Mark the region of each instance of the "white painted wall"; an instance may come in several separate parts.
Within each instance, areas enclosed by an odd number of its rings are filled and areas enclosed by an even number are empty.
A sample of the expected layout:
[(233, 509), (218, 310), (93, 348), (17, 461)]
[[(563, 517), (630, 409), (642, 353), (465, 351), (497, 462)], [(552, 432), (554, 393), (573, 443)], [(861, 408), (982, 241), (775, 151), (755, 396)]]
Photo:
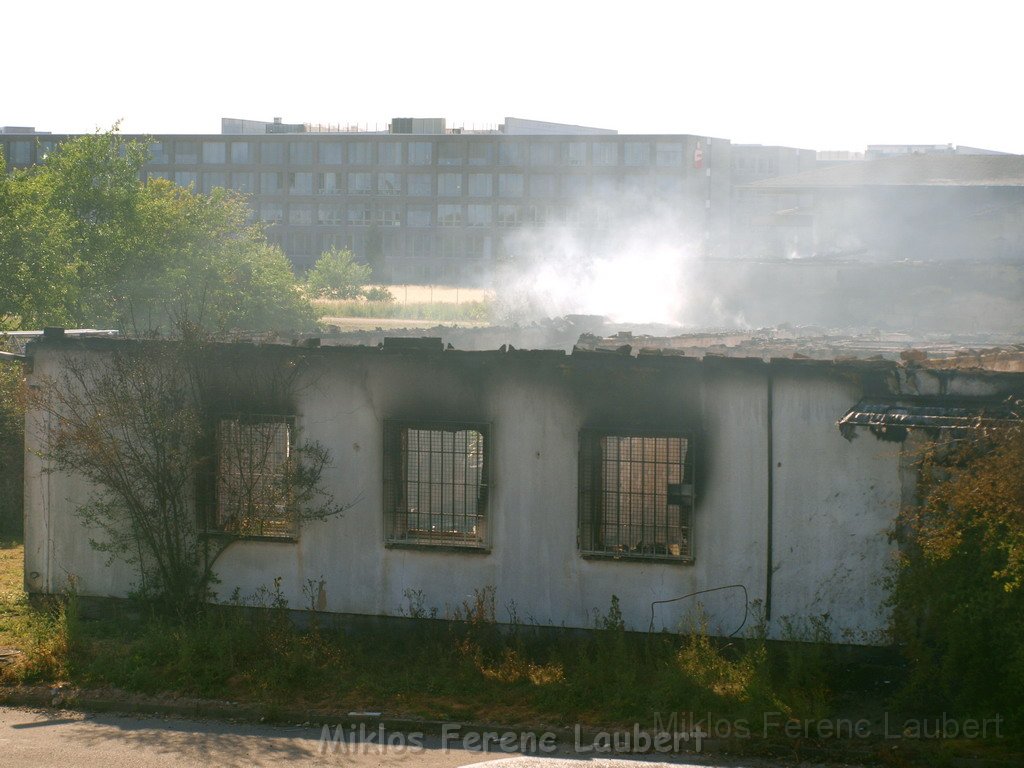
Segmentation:
[[(595, 610), (606, 612), (614, 593), (630, 628), (647, 629), (653, 602), (728, 584), (745, 584), (750, 601), (766, 599), (768, 508), (767, 365), (754, 361), (674, 360), (649, 363), (631, 357), (589, 368), (601, 355), (577, 358), (491, 353), (451, 353), (426, 356), (334, 349), (320, 351), (298, 396), (301, 435), (329, 447), (335, 462), (327, 480), (338, 501), (355, 501), (343, 517), (304, 526), (298, 543), (242, 541), (229, 546), (218, 564), (218, 597), (226, 600), (236, 588), (248, 596), (278, 577), (292, 607), (303, 607), (303, 582), (324, 579), (329, 612), (400, 616), (409, 590), (419, 590), (441, 616), (487, 585), (496, 587), (499, 621), (513, 602), (520, 620), (567, 627), (593, 627)], [(862, 396), (857, 381), (822, 365), (775, 371), (773, 409), (774, 485), (772, 635), (783, 635), (782, 617), (800, 620), (827, 612), (838, 641), (873, 642), (885, 625), (883, 576), (893, 551), (885, 535), (900, 501), (898, 444), (880, 442), (866, 432), (850, 442), (841, 436), (835, 421)], [(683, 423), (695, 432), (694, 449), (699, 452), (693, 564), (582, 559), (576, 547), (578, 430), (604, 417), (636, 422), (673, 405), (647, 428)], [(382, 419), (413, 416), (488, 421), (492, 426), (491, 551), (486, 554), (385, 548), (382, 500)], [(39, 459), (30, 458), (26, 475), (26, 582), (31, 591), (59, 591), (73, 573), (80, 594), (124, 597), (132, 587), (134, 576), (123, 564), (106, 565), (73, 513), (89, 490), (65, 475), (42, 473)], [(742, 592), (730, 589), (701, 597), (714, 633), (729, 634), (744, 620)], [(655, 609), (655, 628), (677, 629), (697, 603), (691, 599)], [(33, 378), (56, 371), (60, 346), (43, 344), (35, 350)], [(29, 448), (38, 448), (41, 434), (29, 413)]]
[(813, 377), (803, 374), (776, 373), (774, 384), (774, 429), (773, 610), (775, 635), (784, 635), (783, 616), (799, 622), (828, 613), (835, 641), (862, 643), (878, 642), (889, 617), (883, 606), (887, 592), (883, 582), (896, 551), (888, 543), (888, 534), (901, 502), (900, 444), (878, 440), (866, 430), (858, 430), (853, 440), (842, 439), (834, 422), (862, 397), (857, 383), (824, 372)]

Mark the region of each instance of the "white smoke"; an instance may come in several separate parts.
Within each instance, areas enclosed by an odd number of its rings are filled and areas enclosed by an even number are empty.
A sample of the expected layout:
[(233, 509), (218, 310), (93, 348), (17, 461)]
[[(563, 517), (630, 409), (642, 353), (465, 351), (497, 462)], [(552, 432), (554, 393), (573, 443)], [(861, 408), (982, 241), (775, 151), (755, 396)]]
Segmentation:
[(703, 222), (687, 222), (684, 213), (663, 203), (638, 196), (624, 196), (611, 201), (591, 200), (573, 210), (583, 226), (526, 226), (505, 241), (510, 260), (494, 281), (498, 322), (522, 322), (572, 314), (601, 315), (616, 323), (653, 323), (684, 327), (745, 326), (741, 313), (726, 308), (720, 298), (708, 288), (702, 254)]

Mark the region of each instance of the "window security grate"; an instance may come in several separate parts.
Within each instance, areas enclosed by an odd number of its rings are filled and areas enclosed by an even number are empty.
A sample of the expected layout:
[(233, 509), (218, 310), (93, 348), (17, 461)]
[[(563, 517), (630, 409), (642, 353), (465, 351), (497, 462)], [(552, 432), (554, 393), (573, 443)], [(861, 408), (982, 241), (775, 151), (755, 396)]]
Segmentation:
[(692, 447), (688, 438), (676, 435), (614, 434), (587, 429), (580, 435), (579, 490), (579, 546), (584, 554), (629, 557), (692, 560), (693, 466)]
[(297, 535), (297, 523), (289, 486), (290, 466), (293, 445), (294, 419), (284, 416), (240, 415), (218, 420), (216, 428), (216, 476), (213, 526), (215, 530), (243, 536), (268, 536), (293, 537)]
[(384, 489), (386, 537), (389, 544), (410, 544), (486, 548), (486, 516), (489, 479), (489, 428), (485, 424), (387, 421), (385, 425)]

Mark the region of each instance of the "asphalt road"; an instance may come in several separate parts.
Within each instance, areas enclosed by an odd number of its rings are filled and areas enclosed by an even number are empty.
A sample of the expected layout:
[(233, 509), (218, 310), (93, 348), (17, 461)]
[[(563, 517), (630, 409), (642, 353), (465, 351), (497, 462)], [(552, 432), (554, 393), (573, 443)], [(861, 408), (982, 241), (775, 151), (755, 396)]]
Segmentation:
[[(285, 727), (106, 714), (88, 715), (77, 712), (62, 712), (0, 707), (0, 764), (6, 768), (39, 768), (50, 765), (65, 768), (140, 768), (144, 766), (216, 766), (246, 768), (254, 766), (361, 766), (406, 765), (430, 768), (471, 765), (492, 765), (496, 768), (645, 768), (694, 765), (684, 761), (656, 762), (648, 758), (639, 761), (601, 758), (593, 754), (578, 754), (573, 744), (541, 745), (552, 750), (541, 756), (527, 756), (496, 750), (489, 752), (463, 748), (467, 737), (474, 748), (476, 735), (453, 731), (444, 742), (438, 736), (417, 738), (415, 734), (382, 734), (390, 746), (380, 746), (376, 731), (361, 739), (347, 731), (329, 745), (321, 741), (322, 729), (302, 726)], [(767, 766), (766, 762), (709, 762), (702, 759), (696, 762), (704, 766)], [(519, 736), (507, 737), (506, 749), (515, 746)]]

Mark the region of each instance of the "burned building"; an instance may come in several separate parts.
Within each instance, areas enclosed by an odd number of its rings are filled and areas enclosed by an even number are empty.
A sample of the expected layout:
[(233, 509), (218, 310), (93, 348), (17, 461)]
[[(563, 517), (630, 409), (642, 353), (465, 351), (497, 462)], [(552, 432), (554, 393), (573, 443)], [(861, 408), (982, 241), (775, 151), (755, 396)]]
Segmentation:
[[(334, 462), (326, 481), (335, 498), (352, 504), (342, 516), (295, 526), (285, 505), (249, 510), (244, 521), (230, 518), (232, 484), (222, 463), (211, 486), (216, 513), (195, 516), (204, 535), (231, 535), (232, 542), (216, 561), (217, 600), (253, 593), (277, 579), (290, 604), (303, 605), (302, 587), (311, 579), (321, 582), (316, 609), (335, 614), (393, 617), (404, 615), (409, 593), (441, 617), (485, 586), (495, 589), (501, 621), (514, 614), (540, 625), (586, 628), (615, 595), (629, 628), (675, 630), (702, 603), (713, 633), (731, 634), (760, 607), (773, 637), (781, 636), (783, 621), (827, 614), (837, 641), (885, 643), (885, 576), (894, 554), (889, 530), (913, 486), (911, 443), (873, 436), (909, 412), (927, 419), (955, 400), (956, 414), (980, 414), (1021, 389), (1021, 374), (932, 369), (889, 361), (687, 357), (660, 350), (501, 350), (468, 352), (444, 348), (439, 339), (389, 340), (378, 347), (330, 347), (235, 344), (215, 348), (217, 360), (247, 359), (261, 376), (287, 361), (300, 364), (302, 384), (288, 402), (262, 403), (243, 393), (209, 416), (208, 433), (218, 446), (248, 428), (266, 455), (284, 455), (295, 442), (315, 441), (328, 449)], [(36, 406), (27, 413), (25, 584), (30, 593), (59, 593), (71, 579), (82, 596), (125, 597), (136, 584), (133, 570), (96, 552), (77, 512), (95, 490), (81, 478), (48, 466), (44, 456), (53, 425)], [(97, 360), (147, 342), (47, 337), (28, 345), (30, 387), (58, 380), (71, 359)], [(894, 427), (915, 429), (906, 418)]]

